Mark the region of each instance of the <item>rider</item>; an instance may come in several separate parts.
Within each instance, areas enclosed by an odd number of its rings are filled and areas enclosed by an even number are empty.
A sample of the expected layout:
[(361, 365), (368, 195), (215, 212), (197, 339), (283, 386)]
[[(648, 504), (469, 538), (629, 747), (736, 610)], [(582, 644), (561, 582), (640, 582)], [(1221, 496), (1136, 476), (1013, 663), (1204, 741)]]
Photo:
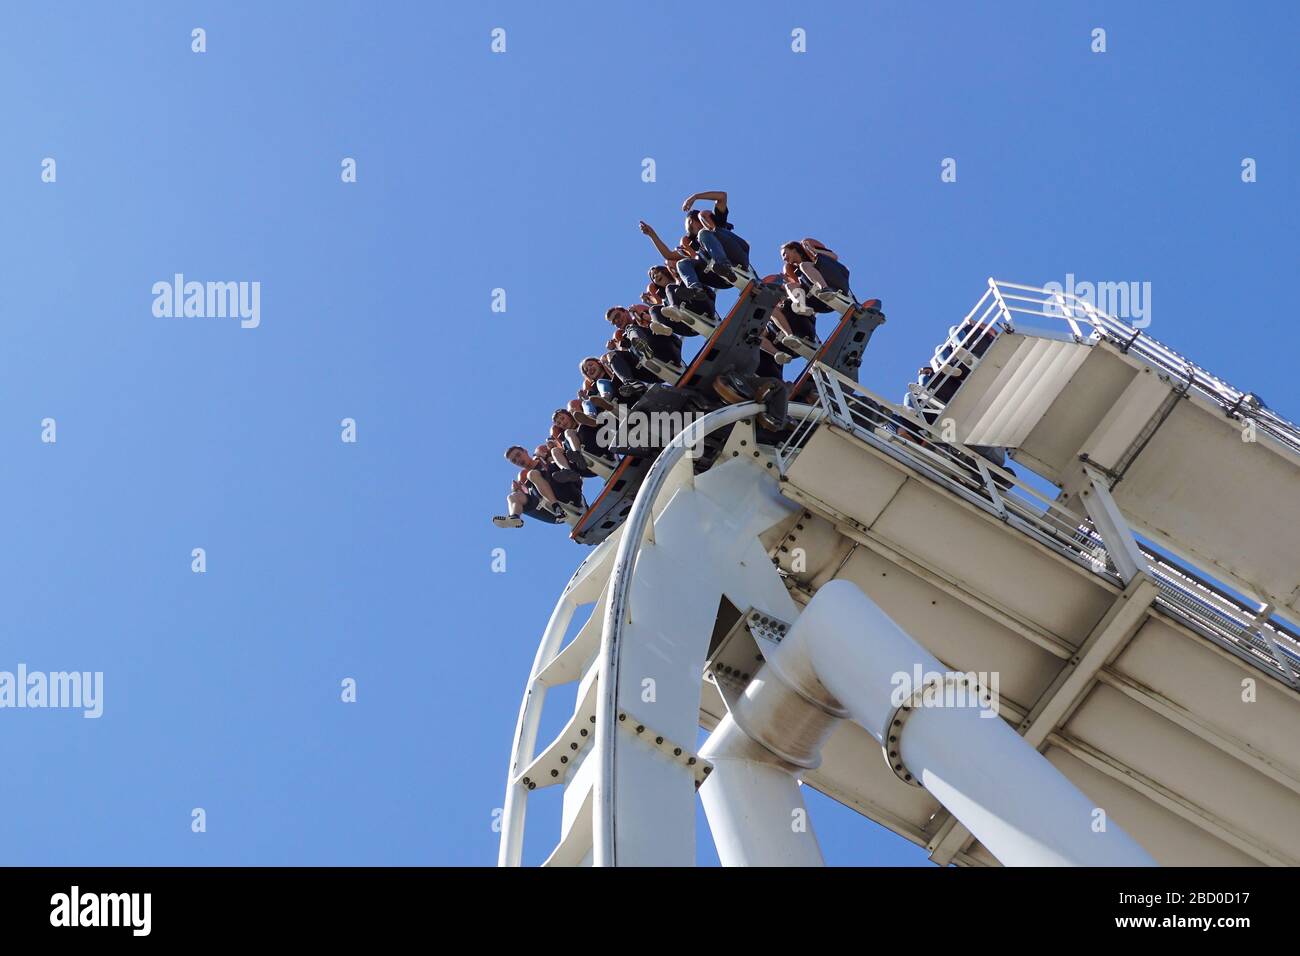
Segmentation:
[(781, 431), (786, 427), (789, 396), (789, 388), (783, 380), (774, 330), (768, 325), (761, 334), (757, 346), (739, 358), (712, 379), (713, 392), (730, 404), (754, 401), (765, 403), (765, 408), (757, 417), (758, 424), (768, 431)]
[(493, 524), (503, 528), (516, 528), (523, 525), (523, 515), (545, 523), (556, 524), (564, 521), (564, 514), (557, 502), (554, 491), (543, 470), (544, 463), (536, 457), (532, 456), (521, 446), (516, 445), (506, 449), (505, 459), (520, 469), (518, 476), (512, 483), (512, 489), (507, 498), (507, 514), (493, 517)]
[(680, 337), (663, 321), (656, 320), (652, 308), (644, 303), (617, 310), (627, 317), (627, 321), (621, 326), (623, 344), (643, 358), (652, 358), (671, 365), (680, 366), (682, 361), (682, 345)]
[(705, 290), (705, 294), (696, 297), (692, 295), (692, 291), (682, 284), (668, 265), (655, 265), (648, 270), (650, 282), (642, 296), (643, 302), (649, 306), (652, 319), (651, 330), (658, 332), (662, 330), (654, 328), (654, 323), (660, 324), (676, 335), (687, 337), (698, 335), (697, 329), (681, 320), (679, 309), (683, 308), (709, 317), (715, 313), (715, 299), (711, 290)]
[[(708, 270), (733, 284), (736, 278), (734, 270), (740, 269), (752, 276), (748, 243), (737, 235), (729, 219), (726, 191), (695, 192), (683, 202), (682, 210), (688, 213), (687, 226), (688, 238), (693, 239), (694, 243), (687, 242), (688, 248), (695, 253), (695, 262), (702, 256), (707, 260)], [(691, 208), (700, 200), (713, 201), (713, 211), (705, 210), (695, 211)], [(679, 271), (689, 284), (689, 279), (679, 263)], [(692, 229), (693, 223), (698, 223), (698, 228)]]
[(849, 271), (838, 259), (835, 253), (818, 240), (809, 237), (799, 242), (787, 242), (781, 248), (782, 259), (786, 264), (786, 273), (789, 277), (792, 271), (797, 272), (797, 281), (819, 301), (825, 302), (835, 291), (855, 303), (849, 284)]
[(714, 391), (730, 405), (752, 401), (765, 403), (765, 409), (757, 415), (758, 424), (768, 431), (781, 431), (786, 427), (789, 396), (789, 388), (780, 376), (779, 365), (774, 370), (776, 374), (763, 375), (762, 371), (768, 371), (775, 362), (771, 354), (761, 348), (755, 349), (754, 370), (730, 369), (716, 377), (713, 384)]
[(783, 364), (792, 360), (799, 354), (784, 341), (788, 335), (807, 342), (815, 349), (820, 343), (816, 328), (816, 313), (821, 312), (832, 312), (831, 307), (816, 299), (809, 301), (797, 267), (803, 252), (797, 243), (786, 243), (780, 250), (785, 266), (782, 274), (764, 277), (764, 283), (784, 285), (785, 295), (772, 311), (771, 320), (779, 334), (774, 336), (777, 353), (777, 361)]
[[(537, 469), (541, 474), (539, 478), (530, 478), (550, 504), (558, 504), (568, 509), (586, 510), (583, 498), (581, 476), (568, 465), (566, 458), (563, 463), (553, 460), (553, 454), (560, 446), (558, 439), (551, 439), (535, 448), (534, 459), (538, 462)], [(549, 485), (550, 489), (549, 494), (543, 492), (544, 485)]]
[(571, 463), (574, 470), (584, 477), (591, 477), (595, 474), (583, 458), (583, 452), (606, 462), (610, 467), (614, 464), (609, 451), (600, 446), (600, 429), (597, 424), (580, 423), (570, 409), (558, 409), (552, 414), (553, 434), (557, 431), (567, 447), (567, 458)]
[[(670, 249), (644, 220), (639, 223), (640, 230), (647, 235), (668, 264), (673, 265), (686, 286), (698, 295), (708, 288), (723, 289), (735, 284), (736, 278), (733, 266), (750, 273), (748, 244), (735, 234), (729, 219), (726, 192), (693, 193), (683, 204), (683, 211), (687, 212), (685, 223), (686, 232), (676, 249)], [(714, 200), (713, 211), (691, 209), (693, 204), (700, 199)]]

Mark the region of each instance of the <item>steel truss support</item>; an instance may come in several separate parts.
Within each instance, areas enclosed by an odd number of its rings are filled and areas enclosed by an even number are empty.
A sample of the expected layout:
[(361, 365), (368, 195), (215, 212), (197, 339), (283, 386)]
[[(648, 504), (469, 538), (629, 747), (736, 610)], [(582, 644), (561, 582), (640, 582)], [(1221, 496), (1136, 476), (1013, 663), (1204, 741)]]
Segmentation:
[(1083, 503), (1123, 581), (1127, 584), (1138, 574), (1147, 571), (1148, 562), (1142, 553), (1128, 524), (1110, 493), (1110, 488), (1107, 478), (1092, 465), (1085, 465), (1084, 470), (1091, 484), (1081, 492)]

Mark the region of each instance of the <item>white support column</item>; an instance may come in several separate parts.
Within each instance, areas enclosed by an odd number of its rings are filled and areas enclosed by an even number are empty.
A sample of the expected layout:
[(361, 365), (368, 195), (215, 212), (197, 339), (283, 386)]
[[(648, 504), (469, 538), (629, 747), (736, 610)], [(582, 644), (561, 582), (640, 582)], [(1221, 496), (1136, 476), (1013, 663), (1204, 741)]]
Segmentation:
[[(1152, 857), (1110, 819), (1099, 833), (1094, 804), (1055, 767), (1001, 719), (976, 706), (916, 706), (890, 746), (909, 773), (933, 794), (993, 855), (1006, 865), (1155, 865)], [(768, 655), (768, 664), (797, 694), (826, 708), (845, 707), (854, 719), (878, 739), (888, 739), (898, 700), (890, 700), (900, 676), (921, 672), (944, 673), (944, 668), (852, 583), (838, 579), (823, 586), (798, 618), (788, 636)]]
[(1138, 546), (1127, 521), (1112, 497), (1105, 477), (1091, 466), (1085, 465), (1084, 469), (1091, 485), (1080, 492), (1084, 506), (1106, 545), (1107, 551), (1126, 585), (1140, 572), (1146, 572), (1148, 565)]
[(824, 865), (822, 856), (795, 772), (764, 748), (750, 739), (728, 714), (710, 736), (701, 753), (714, 767), (699, 793), (722, 866), (761, 866), (804, 867)]

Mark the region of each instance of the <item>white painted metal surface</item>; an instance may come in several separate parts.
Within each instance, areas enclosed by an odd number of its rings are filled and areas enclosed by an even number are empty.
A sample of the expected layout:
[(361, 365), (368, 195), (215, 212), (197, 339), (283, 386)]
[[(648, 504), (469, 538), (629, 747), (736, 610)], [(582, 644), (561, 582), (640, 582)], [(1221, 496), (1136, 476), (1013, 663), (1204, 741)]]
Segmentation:
[(700, 754), (711, 762), (714, 770), (699, 791), (720, 862), (725, 866), (823, 866), (823, 856), (802, 794), (796, 768), (786, 765), (769, 751), (752, 741), (729, 714), (711, 735)]
[[(991, 866), (1041, 853), (1082, 860), (1063, 821), (1037, 818), (981, 768), (1022, 755), (1012, 772), (1065, 807), (1071, 790), (1162, 864), (1295, 865), (1300, 861), (1300, 695), (1292, 683), (1300, 645), (1276, 617), (1286, 603), (1244, 600), (1212, 582), (1228, 559), (1184, 542), (1183, 564), (1126, 540), (1128, 525), (1155, 540), (1133, 516), (1132, 487), (1157, 502), (1133, 445), (1168, 404), (1129, 358), (1169, 361), (1156, 345), (1139, 340), (1114, 364), (1113, 329), (1071, 315), (1063, 343), (1088, 353), (1048, 408), (1058, 434), (1048, 441), (1031, 422), (1021, 454), (1068, 486), (1056, 501), (915, 415), (825, 368), (816, 369), (818, 404), (780, 449), (755, 446), (747, 423), (736, 425), (723, 463), (696, 477), (687, 464), (666, 462), (633, 542), (628, 527), (591, 555), (569, 586), (541, 642), (521, 712), (508, 785), (501, 863), (518, 864), (529, 786), (565, 786), (561, 838), (548, 863), (693, 863), (696, 784), (724, 863), (819, 863), (814, 830), (774, 829), (801, 808), (796, 776), (929, 850), (935, 862)], [(928, 789), (908, 785), (889, 768), (872, 733), (850, 720), (835, 722), (813, 765), (796, 765), (750, 750), (736, 720), (762, 688), (753, 642), (735, 622), (751, 607), (790, 622), (831, 581), (851, 582), (946, 669), (1000, 674), (999, 719), (963, 728), (952, 714), (922, 709), (910, 716), (904, 757)], [(568, 738), (536, 750), (537, 719), (546, 686), (580, 682), (569, 762), (556, 764)], [(1145, 447), (1197, 400), (1225, 420), (1235, 391), (1211, 378), (1196, 380)], [(1287, 454), (1287, 422), (1247, 404), (1236, 411), (1266, 432), (1274, 459)], [(1276, 544), (1244, 541), (1236, 581), (1282, 555)], [(1075, 496), (1108, 483), (1109, 464), (1131, 458), (1125, 477), (1092, 509)], [(625, 601), (611, 616), (613, 551), (625, 547)], [(593, 615), (566, 647), (559, 646), (576, 606), (594, 603)], [(1092, 397), (1071, 420), (1062, 398), (1090, 382)], [(696, 723), (723, 730), (699, 755), (692, 754)], [(1268, 502), (1275, 516), (1297, 506), (1294, 486)], [(1073, 475), (1070, 454), (1086, 445), (1097, 457)], [(981, 724), (1003, 728), (985, 741), (961, 745)], [(615, 665), (599, 648), (611, 638), (610, 623), (620, 634)], [(991, 286), (988, 310), (1011, 309), (1004, 291)], [(600, 734), (614, 759), (600, 762), (591, 739)], [(797, 738), (812, 731), (792, 720), (782, 725)], [(1187, 520), (1178, 533), (1203, 533)], [(1267, 592), (1286, 584), (1279, 571)], [(530, 767), (546, 776), (525, 783)]]
[[(1254, 395), (1237, 389), (1138, 330), (1070, 295), (990, 280), (990, 289), (948, 346), (963, 353), (926, 385), (927, 408), (955, 423), (961, 442), (1013, 449), (1015, 457), (1062, 487), (1061, 504), (1083, 514), (1080, 497), (1092, 483), (1092, 471), (1105, 475), (1115, 502), (1136, 531), (1196, 564), (1300, 626), (1300, 535), (1278, 534), (1276, 528), (1300, 526), (1300, 428), (1273, 412)], [(970, 355), (966, 345), (993, 338), (981, 356)], [(945, 403), (932, 397), (952, 390), (959, 386)]]
[[(929, 706), (920, 682), (910, 680), (910, 675), (944, 675), (947, 668), (922, 648), (850, 581), (832, 581), (822, 587), (769, 658), (769, 665), (806, 696), (848, 708), (854, 720), (881, 743), (900, 772), (908, 771), (1004, 865), (1086, 865), (1149, 866), (1155, 861), (1031, 745), (959, 685), (948, 701), (938, 692)], [(900, 714), (907, 701), (911, 715)]]
[[(763, 606), (774, 613), (787, 612), (794, 606), (757, 537), (793, 509), (776, 495), (773, 481), (755, 482), (757, 446), (737, 460), (725, 461), (686, 485), (691, 463), (686, 450), (709, 432), (757, 414), (761, 407), (754, 403), (725, 408), (696, 421), (664, 449), (647, 476), (625, 524), (611, 573), (598, 666), (601, 691), (597, 713), (594, 839), (595, 865), (691, 865), (694, 860), (694, 776), (685, 768), (665, 769), (661, 753), (639, 745), (646, 738), (619, 742), (629, 727), (642, 726), (679, 743), (691, 742), (697, 725), (700, 677), (721, 595), (743, 606)], [(676, 469), (680, 485), (657, 517), (653, 509)], [(635, 820), (637, 826), (619, 831), (619, 821)], [(795, 406), (793, 414), (810, 411), (806, 406)]]
[(606, 569), (618, 536), (612, 536), (590, 554), (575, 572), (556, 605), (539, 645), (517, 723), (504, 808), (499, 856), (499, 866), (520, 866), (523, 846), (522, 842), (526, 804), (523, 798), (527, 788), (519, 779), (533, 759), (546, 690), (550, 683), (543, 675), (547, 667), (557, 661), (561, 642), (577, 607), (596, 598), (603, 586)]

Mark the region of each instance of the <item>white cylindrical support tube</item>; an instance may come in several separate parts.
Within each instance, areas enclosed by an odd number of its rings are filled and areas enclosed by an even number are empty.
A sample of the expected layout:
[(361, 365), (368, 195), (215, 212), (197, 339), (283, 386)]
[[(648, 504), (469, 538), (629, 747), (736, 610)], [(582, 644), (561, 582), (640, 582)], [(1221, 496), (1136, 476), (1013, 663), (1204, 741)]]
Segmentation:
[(1004, 865), (1061, 866), (1155, 866), (1155, 861), (1041, 754), (1002, 719), (982, 719), (974, 708), (922, 707), (907, 721), (902, 738), (902, 760), (928, 790)]
[(719, 724), (700, 753), (714, 765), (699, 793), (722, 866), (763, 866), (802, 867), (823, 865), (823, 859), (795, 774), (767, 750), (750, 739), (729, 714)]
[[(903, 765), (1004, 865), (1079, 865), (1152, 866), (1156, 863), (1142, 847), (1110, 820), (1051, 763), (1001, 719), (975, 705), (947, 706), (913, 706), (894, 743)], [(917, 672), (943, 674), (945, 668), (851, 582), (838, 580), (823, 585), (798, 618), (787, 637), (768, 655), (769, 665), (800, 694), (830, 708), (841, 706), (878, 740), (889, 736), (887, 725), (900, 703), (894, 692)]]

